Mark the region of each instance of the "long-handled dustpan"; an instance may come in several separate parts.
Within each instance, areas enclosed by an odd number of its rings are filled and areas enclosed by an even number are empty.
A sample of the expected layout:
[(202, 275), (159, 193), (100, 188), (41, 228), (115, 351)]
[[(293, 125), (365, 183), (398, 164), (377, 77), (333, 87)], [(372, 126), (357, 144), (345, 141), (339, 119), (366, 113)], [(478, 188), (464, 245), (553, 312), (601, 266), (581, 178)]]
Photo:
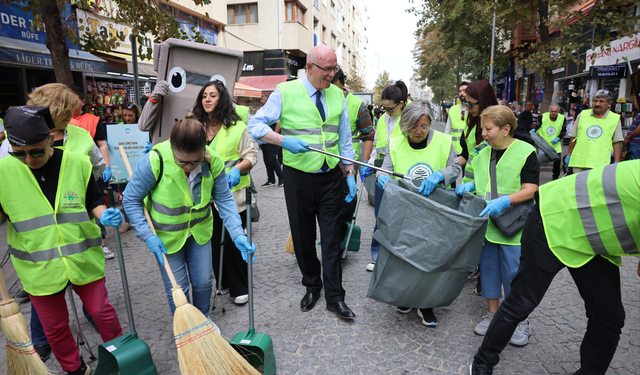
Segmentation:
[[(98, 363), (94, 375), (109, 375), (113, 374), (128, 375), (157, 375), (157, 370), (152, 358), (149, 347), (143, 340), (139, 339), (136, 331), (132, 309), (119, 231), (116, 227), (114, 232), (118, 258), (123, 287), (128, 318), (131, 332), (103, 344), (98, 347)], [(112, 189), (108, 188), (108, 198), (110, 206), (113, 206), (115, 199)]]
[[(249, 318), (249, 332), (238, 332), (229, 343), (256, 369), (266, 375), (271, 375), (275, 374), (276, 368), (276, 363), (273, 346), (273, 342), (270, 336), (255, 332), (254, 322), (253, 301), (253, 283), (251, 253), (247, 255), (248, 280)], [(248, 242), (252, 244), (251, 219), (251, 193), (249, 189), (246, 189), (247, 194), (246, 199), (247, 207), (246, 212), (247, 232)]]

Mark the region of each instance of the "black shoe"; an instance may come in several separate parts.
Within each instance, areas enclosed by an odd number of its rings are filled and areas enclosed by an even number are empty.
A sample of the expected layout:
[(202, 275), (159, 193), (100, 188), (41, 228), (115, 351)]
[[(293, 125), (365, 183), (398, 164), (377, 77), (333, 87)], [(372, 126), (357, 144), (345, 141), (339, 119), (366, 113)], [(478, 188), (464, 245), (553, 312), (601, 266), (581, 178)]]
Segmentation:
[(469, 374), (472, 375), (492, 375), (493, 373), (493, 367), (485, 364), (483, 365), (477, 364), (475, 361), (470, 365), (469, 370)]
[(478, 276), (476, 286), (474, 290), (474, 293), (479, 296), (480, 296), (482, 291), (481, 286), (481, 278), (479, 277)]
[(334, 311), (340, 318), (350, 320), (350, 319), (354, 319), (356, 317), (352, 310), (342, 301), (338, 302), (332, 303), (327, 302), (327, 309)]
[(277, 187), (282, 187), (284, 186), (284, 182), (281, 180), (280, 180), (277, 185)]
[(51, 348), (49, 344), (41, 344), (37, 345), (34, 345), (34, 348), (37, 353), (40, 357), (42, 361), (42, 362), (46, 362), (50, 357), (51, 352)]
[(271, 182), (269, 181), (264, 184), (260, 186), (262, 187), (271, 187), (276, 185), (275, 182)]
[(432, 308), (428, 308), (426, 309), (418, 309), (418, 316), (422, 318), (422, 324), (426, 326), (435, 327), (437, 326), (437, 319), (434, 314)]
[(23, 290), (16, 295), (14, 299), (15, 299), (17, 303), (21, 305), (22, 304), (30, 301), (30, 297), (28, 293), (27, 292)]
[(86, 365), (82, 359), (81, 360), (81, 365), (77, 370), (73, 371), (67, 371), (67, 375), (89, 375), (91, 374), (91, 370), (90, 366)]
[(313, 309), (316, 303), (320, 296), (320, 292), (307, 292), (302, 299), (300, 305), (300, 310), (305, 312)]

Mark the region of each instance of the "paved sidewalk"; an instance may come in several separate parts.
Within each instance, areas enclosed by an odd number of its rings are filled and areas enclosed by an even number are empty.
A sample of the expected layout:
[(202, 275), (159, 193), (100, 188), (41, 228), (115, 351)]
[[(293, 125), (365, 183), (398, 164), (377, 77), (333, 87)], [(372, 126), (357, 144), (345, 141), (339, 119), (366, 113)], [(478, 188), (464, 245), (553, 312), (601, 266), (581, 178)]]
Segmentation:
[[(468, 374), (468, 366), (483, 337), (473, 334), (473, 329), (488, 309), (484, 299), (473, 294), (474, 280), (469, 280), (461, 294), (451, 306), (434, 309), (440, 323), (437, 328), (424, 327), (415, 312), (405, 315), (397, 313), (394, 307), (365, 298), (371, 274), (364, 269), (370, 259), (369, 248), (374, 222), (373, 208), (365, 199), (361, 203), (358, 223), (362, 228), (362, 245), (359, 253), (349, 253), (343, 276), (347, 303), (358, 316), (353, 322), (342, 321), (327, 309), (322, 298), (311, 312), (299, 311), (299, 302), (306, 289), (300, 284), (301, 276), (294, 255), (285, 253), (284, 249), (289, 230), (282, 187), (259, 188), (260, 222), (254, 225), (254, 241), (258, 247), (254, 269), (256, 331), (270, 335), (273, 339), (279, 374)], [(572, 374), (579, 364), (579, 346), (587, 323), (583, 303), (568, 272), (564, 270), (558, 274), (541, 304), (530, 317), (533, 333), (527, 346), (523, 348), (507, 346), (494, 373), (498, 375), (531, 374)], [(180, 374), (173, 339), (172, 322), (157, 264), (146, 247), (131, 231), (122, 236), (136, 323), (140, 338), (148, 343), (160, 374)], [(623, 260), (621, 271), (623, 301), (627, 316), (620, 343), (608, 374), (638, 374), (640, 367), (640, 279), (636, 273), (638, 259), (630, 257)], [(238, 306), (225, 294), (226, 314), (218, 307), (209, 317), (220, 326), (223, 336), (230, 339), (235, 333), (248, 330), (248, 306)], [(106, 262), (107, 286), (113, 303), (121, 320), (124, 332), (129, 331), (117, 259)], [(95, 353), (100, 342), (99, 336), (80, 314), (81, 325)], [(252, 173), (258, 187), (266, 181), (264, 165), (261, 161)], [(61, 371), (56, 361), (52, 359), (47, 362), (50, 369)], [(23, 304), (22, 313), (29, 322), (29, 304)], [(114, 240), (110, 233), (106, 244), (115, 252)], [(0, 364), (5, 362), (6, 349), (0, 351)], [(19, 282), (10, 290), (13, 296), (20, 288)], [(541, 174), (550, 177), (550, 167), (545, 167)]]

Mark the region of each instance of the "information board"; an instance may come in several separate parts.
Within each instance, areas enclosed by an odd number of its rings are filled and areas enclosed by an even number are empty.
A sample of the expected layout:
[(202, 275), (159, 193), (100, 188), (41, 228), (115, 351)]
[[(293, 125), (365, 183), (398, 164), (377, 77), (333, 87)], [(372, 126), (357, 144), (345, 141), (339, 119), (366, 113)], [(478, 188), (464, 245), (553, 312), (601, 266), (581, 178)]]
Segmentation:
[(140, 131), (137, 124), (115, 124), (111, 125), (107, 125), (107, 140), (109, 147), (111, 166), (113, 176), (111, 182), (120, 184), (129, 182), (129, 175), (120, 151), (120, 146), (123, 146), (131, 167), (134, 173), (138, 162), (144, 153), (144, 148), (149, 139), (149, 133)]

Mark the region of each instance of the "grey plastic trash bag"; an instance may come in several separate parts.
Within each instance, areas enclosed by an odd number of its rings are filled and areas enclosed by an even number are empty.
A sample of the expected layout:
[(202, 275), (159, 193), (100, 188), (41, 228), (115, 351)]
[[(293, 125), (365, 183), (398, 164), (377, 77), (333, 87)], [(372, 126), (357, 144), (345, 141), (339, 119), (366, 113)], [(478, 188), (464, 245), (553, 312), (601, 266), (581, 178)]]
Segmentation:
[(558, 153), (546, 140), (536, 133), (535, 132), (530, 134), (533, 141), (537, 149), (537, 158), (540, 166), (546, 165), (546, 164), (560, 160)]
[(376, 175), (374, 170), (374, 173), (367, 177), (364, 182), (367, 193), (368, 201), (370, 205), (375, 206), (375, 195)]
[(453, 189), (436, 188), (430, 196), (426, 197), (417, 193), (417, 189), (405, 180), (394, 180), (386, 185), (378, 217), (378, 229), (373, 236), (380, 244), (380, 250), (370, 282), (367, 297), (396, 306), (404, 306), (418, 308), (426, 308), (450, 305), (460, 293), (469, 275), (478, 265), (487, 225), (488, 217), (478, 217), (486, 205), (484, 199), (465, 192), (463, 197), (458, 197)]

